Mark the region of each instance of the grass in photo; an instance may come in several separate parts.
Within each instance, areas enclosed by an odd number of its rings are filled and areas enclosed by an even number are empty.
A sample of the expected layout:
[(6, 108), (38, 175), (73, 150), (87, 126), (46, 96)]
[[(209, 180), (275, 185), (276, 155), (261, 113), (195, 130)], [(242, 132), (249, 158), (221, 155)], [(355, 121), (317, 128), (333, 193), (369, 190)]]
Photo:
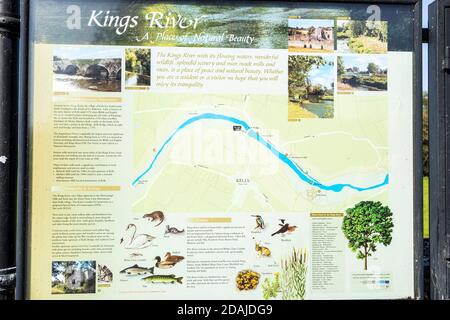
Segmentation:
[(339, 93), (348, 93), (362, 91), (387, 91), (388, 81), (387, 56), (383, 55), (360, 55), (358, 56), (339, 56), (337, 59), (337, 65), (338, 81), (337, 88)]
[(125, 85), (126, 89), (132, 89), (142, 87), (146, 88), (150, 86), (151, 82), (151, 49), (129, 48), (125, 50)]
[(289, 91), (288, 116), (288, 121), (297, 121), (308, 118), (334, 118), (334, 82), (335, 78), (334, 61), (333, 57), (321, 56), (311, 56), (293, 55), (289, 57), (289, 80), (288, 87)]
[(387, 21), (364, 21), (342, 20), (338, 20), (337, 23), (336, 33), (337, 37), (337, 52), (342, 53), (371, 54), (380, 54), (387, 53), (388, 49), (388, 28)]
[(52, 264), (52, 294), (71, 294), (96, 293), (96, 261), (54, 261)]
[(334, 53), (334, 20), (310, 19), (306, 19), (288, 18), (288, 47), (290, 52), (328, 53)]
[(54, 49), (53, 58), (53, 91), (59, 92), (76, 91), (121, 92), (121, 72), (122, 50), (109, 47), (58, 47)]

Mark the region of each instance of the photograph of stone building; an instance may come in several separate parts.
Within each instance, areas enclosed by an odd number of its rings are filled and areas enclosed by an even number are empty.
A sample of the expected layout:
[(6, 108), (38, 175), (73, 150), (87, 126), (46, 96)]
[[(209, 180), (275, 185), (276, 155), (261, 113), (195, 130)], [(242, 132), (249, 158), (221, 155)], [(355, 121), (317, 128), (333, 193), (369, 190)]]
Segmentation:
[(330, 53), (334, 52), (334, 20), (310, 19), (304, 19), (290, 18), (288, 21), (288, 46), (290, 52), (301, 52), (324, 53)]
[(54, 261), (52, 264), (52, 294), (65, 294), (88, 293), (95, 293), (96, 287), (96, 261)]

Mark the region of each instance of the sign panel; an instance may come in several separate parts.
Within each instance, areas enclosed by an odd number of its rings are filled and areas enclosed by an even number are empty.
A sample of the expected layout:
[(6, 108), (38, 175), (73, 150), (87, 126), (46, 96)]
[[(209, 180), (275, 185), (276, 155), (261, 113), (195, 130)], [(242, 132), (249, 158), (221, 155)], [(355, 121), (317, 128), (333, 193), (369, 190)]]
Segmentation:
[(42, 299), (272, 299), (403, 298), (414, 297), (413, 202), (414, 18), (413, 5), (347, 3), (280, 3), (216, 4), (86, 1), (41, 1), (31, 1), (31, 147), (31, 213), (29, 281), (28, 297)]
[(449, 126), (445, 120), (448, 116), (449, 111), (450, 87), (450, 0), (434, 1), (429, 7), (430, 34), (429, 53), (430, 58), (429, 71), (429, 94), (430, 100), (429, 105), (433, 107), (434, 112), (430, 112), (430, 216), (430, 269), (431, 273), (430, 294), (430, 299), (443, 300), (450, 299), (450, 212), (448, 203), (449, 195), (448, 188), (450, 176), (447, 171), (448, 155), (450, 148), (449, 142), (445, 138), (449, 131)]

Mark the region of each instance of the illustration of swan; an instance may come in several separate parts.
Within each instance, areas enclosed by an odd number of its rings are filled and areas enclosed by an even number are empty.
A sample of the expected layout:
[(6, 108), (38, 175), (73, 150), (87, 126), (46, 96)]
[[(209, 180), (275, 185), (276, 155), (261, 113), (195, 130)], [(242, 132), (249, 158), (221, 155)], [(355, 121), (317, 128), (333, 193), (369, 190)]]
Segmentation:
[(125, 237), (120, 240), (120, 244), (124, 243), (124, 247), (127, 249), (141, 249), (145, 248), (149, 246), (151, 241), (155, 239), (156, 238), (152, 236), (147, 234), (137, 234), (136, 236), (137, 229), (136, 225), (132, 224), (129, 224), (126, 229), (126, 232)]

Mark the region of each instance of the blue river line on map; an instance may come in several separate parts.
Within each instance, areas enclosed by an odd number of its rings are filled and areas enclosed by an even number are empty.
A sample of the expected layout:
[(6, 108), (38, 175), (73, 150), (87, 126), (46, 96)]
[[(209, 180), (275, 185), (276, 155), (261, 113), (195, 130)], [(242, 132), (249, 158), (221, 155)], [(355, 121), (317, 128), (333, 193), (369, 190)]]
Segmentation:
[(248, 136), (256, 140), (264, 146), (273, 154), (289, 167), (300, 179), (310, 185), (326, 191), (340, 192), (345, 188), (349, 188), (358, 191), (367, 191), (383, 187), (389, 183), (389, 175), (386, 175), (385, 180), (378, 184), (366, 187), (361, 187), (346, 183), (342, 184), (324, 185), (309, 175), (298, 165), (284, 154), (280, 152), (270, 143), (266, 141), (248, 125), (245, 121), (232, 117), (220, 114), (205, 113), (193, 117), (187, 120), (178, 127), (163, 144), (156, 154), (152, 161), (146, 170), (139, 175), (132, 183), (133, 186), (137, 184), (152, 168), (163, 151), (176, 134), (184, 128), (198, 121), (205, 120), (220, 120), (225, 121), (242, 126), (245, 130)]

